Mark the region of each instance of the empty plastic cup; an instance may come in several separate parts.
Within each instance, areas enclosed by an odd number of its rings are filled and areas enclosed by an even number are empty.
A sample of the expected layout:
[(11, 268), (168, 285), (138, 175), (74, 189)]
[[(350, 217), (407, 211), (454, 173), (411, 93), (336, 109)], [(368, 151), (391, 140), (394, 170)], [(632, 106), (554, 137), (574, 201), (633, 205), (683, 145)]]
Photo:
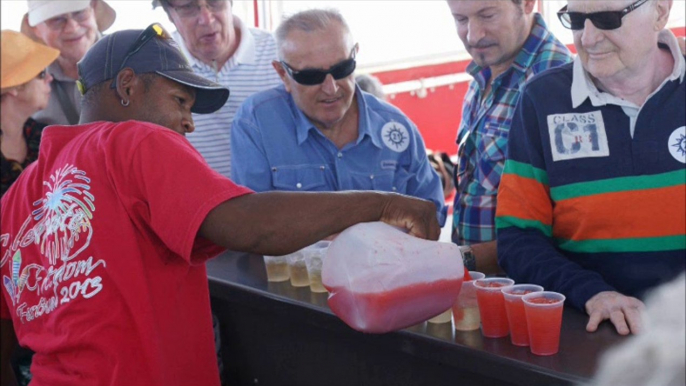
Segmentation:
[(507, 316), (509, 325), (511, 343), (517, 346), (529, 346), (529, 338), (524, 305), (521, 298), (528, 293), (544, 291), (542, 286), (531, 284), (518, 284), (501, 289), (504, 297)]
[(557, 292), (544, 291), (527, 294), (523, 296), (522, 300), (524, 304), (529, 335), (530, 347), (531, 352), (536, 355), (551, 355), (556, 354), (559, 350), (560, 334), (565, 296)]
[(504, 296), (500, 289), (514, 284), (513, 279), (503, 278), (484, 278), (475, 281), (477, 300), (479, 308), (481, 321), (482, 333), (485, 337), (494, 338), (506, 337), (509, 333), (509, 327), (504, 302)]
[(270, 282), (280, 282), (288, 280), (290, 276), (288, 268), (287, 256), (264, 256), (264, 260), (267, 276), (267, 280)]
[(452, 308), (453, 313), (454, 327), (456, 330), (463, 331), (470, 331), (479, 329), (480, 325), (480, 320), (479, 309), (476, 297), (476, 289), (474, 285), (475, 280), (481, 279), (485, 277), (484, 273), (473, 271), (469, 271), (469, 275), (472, 280), (468, 281), (463, 281), (461, 289), (458, 298)]

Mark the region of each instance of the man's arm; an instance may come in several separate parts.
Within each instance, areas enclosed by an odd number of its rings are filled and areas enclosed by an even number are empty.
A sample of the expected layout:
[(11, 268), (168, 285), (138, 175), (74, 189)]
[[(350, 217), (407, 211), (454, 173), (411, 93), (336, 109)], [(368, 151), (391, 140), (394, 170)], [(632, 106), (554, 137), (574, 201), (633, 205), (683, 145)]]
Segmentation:
[(476, 271), (481, 272), (487, 275), (501, 274), (503, 271), (498, 264), (497, 255), (497, 241), (493, 241), (476, 244), (471, 244), (470, 247), (475, 259)]
[(0, 339), (1, 337), (0, 346), (0, 386), (17, 386), (18, 384), (10, 362), (11, 356), (16, 346), (16, 337), (11, 320), (5, 319), (0, 319)]
[(418, 237), (437, 240), (440, 230), (436, 217), (436, 207), (432, 202), (390, 193), (349, 191), (345, 192), (319, 193), (266, 192), (246, 195), (226, 201), (213, 209), (204, 220), (198, 234), (215, 243), (231, 250), (270, 255), (280, 255), (295, 251), (360, 222), (380, 221), (409, 230), (410, 234)]

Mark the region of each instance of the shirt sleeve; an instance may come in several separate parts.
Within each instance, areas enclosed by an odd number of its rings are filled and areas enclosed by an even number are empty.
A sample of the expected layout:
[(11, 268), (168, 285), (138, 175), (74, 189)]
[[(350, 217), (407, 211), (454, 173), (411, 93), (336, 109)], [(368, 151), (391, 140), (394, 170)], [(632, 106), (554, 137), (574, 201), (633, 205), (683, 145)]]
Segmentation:
[(210, 168), (201, 156), (184, 137), (168, 129), (160, 129), (151, 132), (138, 142), (130, 152), (127, 167), (110, 167), (110, 173), (118, 190), (139, 222), (150, 228), (169, 249), (191, 263), (199, 263), (221, 252), (223, 249), (198, 236), (198, 231), (202, 223), (210, 211), (223, 202), (251, 192), (248, 188), (237, 185)]
[(406, 194), (412, 196), (432, 201), (437, 207), (437, 218), (441, 228), (445, 224), (447, 213), (441, 180), (438, 174), (433, 168), (428, 160), (424, 142), (415, 125), (409, 122), (414, 138), (412, 152), (412, 163), (410, 167), (410, 173), (415, 175), (408, 181)]
[(534, 101), (528, 95), (525, 88), (514, 117), (508, 144), (508, 156), (498, 192), (498, 205), (496, 215), (498, 261), (500, 265), (515, 282), (527, 282), (542, 285), (544, 289), (564, 293), (571, 304), (581, 310), (585, 310), (585, 302), (601, 291), (616, 291), (606, 283), (599, 274), (586, 269), (566, 258), (556, 246), (553, 237), (553, 206), (543, 152), (544, 136), (548, 132), (539, 128), (539, 121)]
[(252, 118), (252, 113), (244, 103), (234, 118), (231, 133), (231, 174), (232, 178), (236, 183), (244, 185), (255, 191), (260, 192), (269, 191), (273, 190), (272, 177), (268, 160), (263, 144), (262, 135), (259, 128), (256, 123)]

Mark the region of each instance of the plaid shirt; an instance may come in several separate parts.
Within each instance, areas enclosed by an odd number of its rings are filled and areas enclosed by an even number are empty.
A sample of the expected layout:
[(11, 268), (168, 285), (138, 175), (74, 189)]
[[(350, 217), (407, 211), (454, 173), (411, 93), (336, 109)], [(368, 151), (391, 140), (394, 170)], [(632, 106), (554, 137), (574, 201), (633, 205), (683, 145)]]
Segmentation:
[(566, 46), (556, 39), (548, 29), (540, 14), (535, 14), (534, 25), (530, 34), (510, 68), (492, 81), (491, 89), (487, 95), (482, 96), (491, 73), (490, 68), (481, 68), (473, 62), (467, 67), (467, 72), (474, 77), (465, 96), (462, 114), (462, 119), (457, 138), (458, 150), (458, 165), (455, 169), (455, 179), (457, 190), (454, 202), (452, 241), (460, 245), (479, 243), (495, 240), (495, 222), (496, 196), (506, 156), (507, 143), (510, 126), (522, 87), (527, 80), (546, 69), (558, 66), (572, 61), (572, 56)]

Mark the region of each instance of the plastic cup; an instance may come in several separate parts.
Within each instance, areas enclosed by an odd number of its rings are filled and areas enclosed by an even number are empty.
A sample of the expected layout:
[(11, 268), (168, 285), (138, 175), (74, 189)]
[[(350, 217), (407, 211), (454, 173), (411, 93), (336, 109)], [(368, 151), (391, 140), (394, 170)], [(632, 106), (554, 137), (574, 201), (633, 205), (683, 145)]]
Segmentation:
[(470, 331), (479, 329), (480, 325), (480, 320), (479, 309), (476, 297), (476, 289), (474, 285), (474, 281), (485, 277), (484, 273), (473, 271), (469, 271), (472, 280), (463, 282), (458, 298), (452, 308), (453, 313), (454, 327), (456, 330), (463, 331)]
[(287, 255), (288, 267), (289, 272), (291, 285), (295, 287), (305, 287), (310, 285), (310, 282), (307, 270), (305, 255), (302, 250), (291, 254)]
[(514, 284), (513, 279), (503, 278), (484, 278), (475, 281), (476, 292), (481, 321), (482, 333), (485, 337), (492, 338), (506, 337), (509, 333), (509, 327), (505, 307), (503, 294), (500, 289)]
[(323, 286), (321, 277), (323, 262), (325, 258), (327, 250), (330, 244), (330, 241), (320, 241), (302, 250), (305, 256), (307, 271), (310, 283), (310, 291), (317, 293), (323, 293), (327, 292), (326, 288)]
[(530, 349), (533, 354), (543, 356), (556, 354), (559, 350), (560, 334), (565, 296), (557, 292), (544, 291), (527, 294), (522, 297), (524, 305), (529, 335)]
[(447, 309), (447, 310), (438, 315), (433, 317), (428, 320), (429, 323), (435, 324), (439, 324), (448, 323), (452, 321), (452, 309)]
[(268, 282), (281, 282), (289, 280), (290, 275), (288, 268), (287, 256), (264, 256), (264, 260), (267, 276)]
[(518, 284), (501, 289), (504, 296), (506, 312), (508, 320), (510, 333), (510, 338), (513, 345), (520, 346), (529, 346), (529, 337), (524, 306), (521, 298), (525, 295), (530, 293), (543, 291), (543, 287), (538, 285), (530, 284)]

